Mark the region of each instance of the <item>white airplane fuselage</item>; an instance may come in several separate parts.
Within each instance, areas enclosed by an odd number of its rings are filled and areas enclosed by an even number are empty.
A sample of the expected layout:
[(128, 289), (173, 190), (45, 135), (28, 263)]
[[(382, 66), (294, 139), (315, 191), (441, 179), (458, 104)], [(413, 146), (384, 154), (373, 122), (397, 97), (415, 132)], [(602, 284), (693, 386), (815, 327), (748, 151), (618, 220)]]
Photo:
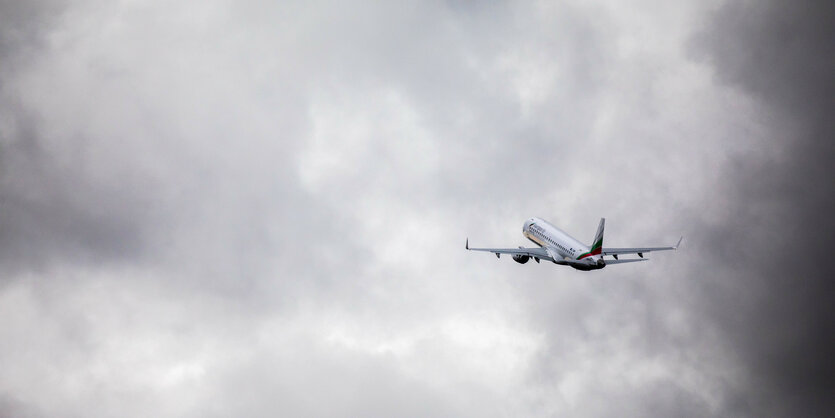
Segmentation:
[(553, 259), (568, 260), (572, 262), (571, 266), (579, 270), (588, 270), (601, 269), (605, 267), (605, 263), (600, 255), (591, 254), (591, 249), (552, 224), (540, 218), (533, 217), (527, 220), (524, 224), (522, 232), (525, 237), (546, 250)]

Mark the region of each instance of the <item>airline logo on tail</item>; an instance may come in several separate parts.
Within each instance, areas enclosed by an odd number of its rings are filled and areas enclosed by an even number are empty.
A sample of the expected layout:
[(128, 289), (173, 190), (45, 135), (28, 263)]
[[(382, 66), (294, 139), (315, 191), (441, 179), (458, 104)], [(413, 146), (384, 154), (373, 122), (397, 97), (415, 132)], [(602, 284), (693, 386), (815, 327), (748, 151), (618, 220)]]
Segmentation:
[(589, 252), (584, 253), (578, 256), (577, 260), (583, 259), (590, 256), (600, 256), (602, 253), (603, 237), (605, 221), (605, 218), (601, 218), (594, 240)]

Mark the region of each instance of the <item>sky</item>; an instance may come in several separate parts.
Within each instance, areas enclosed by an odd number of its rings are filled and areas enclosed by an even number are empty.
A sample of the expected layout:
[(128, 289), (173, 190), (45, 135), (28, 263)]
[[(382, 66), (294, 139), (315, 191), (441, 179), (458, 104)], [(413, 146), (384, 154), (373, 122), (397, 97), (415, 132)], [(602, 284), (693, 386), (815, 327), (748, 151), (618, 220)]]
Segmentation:
[[(835, 414), (835, 290), (828, 260), (835, 249), (833, 211), (834, 6), (826, 1), (645, 1), (483, 2), (479, 1), (351, 2), (312, 1), (0, 0), (0, 417), (423, 416), (727, 416), (760, 417), (823, 416)], [(520, 233), (525, 219), (540, 216), (588, 243), (601, 217), (608, 218), (604, 246), (671, 245), (684, 235), (679, 251), (650, 254), (651, 261), (588, 272), (464, 251), (465, 238), (475, 246), (530, 246)]]

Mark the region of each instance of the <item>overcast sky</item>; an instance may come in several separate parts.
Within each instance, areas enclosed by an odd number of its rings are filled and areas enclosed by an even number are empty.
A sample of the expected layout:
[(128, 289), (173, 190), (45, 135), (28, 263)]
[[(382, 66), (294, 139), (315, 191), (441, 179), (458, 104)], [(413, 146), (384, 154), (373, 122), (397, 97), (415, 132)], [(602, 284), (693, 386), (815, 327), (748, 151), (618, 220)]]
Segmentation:
[[(833, 243), (835, 8), (827, 1), (634, 1), (496, 2), (462, 1), (382, 2), (153, 1), (0, 1), (0, 416), (204, 417), (209, 416), (733, 416), (756, 417), (823, 416), (835, 414), (835, 292), (830, 265)], [(670, 245), (685, 235), (680, 251), (651, 254), (652, 261), (588, 272), (464, 251), (464, 239), (478, 246), (526, 246), (521, 226), (531, 216), (542, 217), (589, 243), (600, 217), (607, 217), (605, 246)]]

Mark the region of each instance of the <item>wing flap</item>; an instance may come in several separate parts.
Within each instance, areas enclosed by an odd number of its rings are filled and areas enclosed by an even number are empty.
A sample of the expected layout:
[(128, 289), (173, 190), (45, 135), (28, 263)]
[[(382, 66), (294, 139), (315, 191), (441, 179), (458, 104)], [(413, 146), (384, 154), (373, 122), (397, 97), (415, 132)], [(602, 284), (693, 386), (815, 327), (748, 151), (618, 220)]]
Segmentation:
[(656, 251), (675, 250), (675, 247), (637, 247), (633, 248), (602, 248), (602, 255), (608, 255), (631, 254), (646, 253)]
[(634, 259), (625, 259), (611, 260), (607, 260), (605, 261), (606, 265), (617, 264), (629, 263), (634, 262), (647, 261), (650, 259), (644, 258), (638, 258)]
[(675, 246), (663, 247), (643, 247), (621, 248), (602, 248), (602, 255), (608, 255), (631, 254), (641, 254), (656, 251), (676, 250), (680, 245), (682, 241), (683, 237), (681, 237), (678, 242)]
[(498, 255), (499, 254), (524, 255), (537, 258), (548, 261), (553, 261), (547, 251), (543, 248), (526, 248), (522, 247), (518, 248), (470, 248), (467, 241), (465, 248), (471, 251), (477, 251), (490, 252)]

